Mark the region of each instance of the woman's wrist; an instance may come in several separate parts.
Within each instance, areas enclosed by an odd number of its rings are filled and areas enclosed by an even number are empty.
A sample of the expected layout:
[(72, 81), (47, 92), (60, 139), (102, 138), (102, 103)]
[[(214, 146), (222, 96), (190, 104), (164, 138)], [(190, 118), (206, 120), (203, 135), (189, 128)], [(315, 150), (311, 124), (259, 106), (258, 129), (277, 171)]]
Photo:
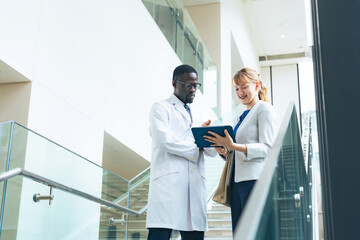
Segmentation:
[(247, 148), (246, 144), (230, 143), (232, 144), (228, 147), (228, 151), (230, 148), (230, 150), (235, 151), (239, 151), (244, 153), (247, 154)]
[(228, 151), (229, 151), (232, 150), (230, 151), (236, 150), (236, 143), (232, 142), (230, 145), (230, 146), (227, 147)]

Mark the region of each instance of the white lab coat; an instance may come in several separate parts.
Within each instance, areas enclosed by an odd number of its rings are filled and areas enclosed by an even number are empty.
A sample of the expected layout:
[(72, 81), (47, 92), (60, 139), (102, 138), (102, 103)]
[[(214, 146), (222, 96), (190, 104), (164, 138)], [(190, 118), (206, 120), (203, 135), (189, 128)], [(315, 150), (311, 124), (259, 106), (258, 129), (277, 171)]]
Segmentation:
[(207, 231), (207, 204), (204, 153), (212, 156), (216, 156), (217, 152), (213, 148), (202, 151), (195, 145), (193, 136), (191, 130), (192, 126), (199, 126), (203, 123), (197, 118), (196, 113), (192, 112), (193, 124), (191, 125), (191, 119), (189, 114), (184, 107), (184, 103), (172, 94), (170, 98), (156, 103), (152, 106), (150, 113), (150, 133), (152, 137), (152, 154), (150, 180), (146, 228), (166, 228), (184, 231)]

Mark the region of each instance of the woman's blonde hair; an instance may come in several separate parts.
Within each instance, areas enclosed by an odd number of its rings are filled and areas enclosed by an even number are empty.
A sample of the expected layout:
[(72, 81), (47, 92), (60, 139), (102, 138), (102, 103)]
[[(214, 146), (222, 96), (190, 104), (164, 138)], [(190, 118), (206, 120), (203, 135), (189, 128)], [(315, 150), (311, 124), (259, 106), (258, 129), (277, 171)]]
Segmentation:
[(243, 68), (237, 72), (234, 76), (233, 79), (233, 83), (236, 85), (240, 85), (240, 82), (244, 81), (249, 82), (255, 83), (259, 83), (259, 88), (258, 95), (259, 99), (264, 101), (268, 101), (267, 96), (267, 90), (266, 86), (262, 83), (260, 76), (260, 74), (258, 74), (256, 70), (249, 68)]

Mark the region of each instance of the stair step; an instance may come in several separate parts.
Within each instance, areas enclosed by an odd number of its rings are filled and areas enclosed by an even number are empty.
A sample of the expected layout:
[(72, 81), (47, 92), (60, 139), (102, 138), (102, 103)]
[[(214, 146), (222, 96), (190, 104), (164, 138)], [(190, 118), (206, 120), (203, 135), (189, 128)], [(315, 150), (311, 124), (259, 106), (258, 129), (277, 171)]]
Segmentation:
[(204, 240), (232, 240), (232, 237), (226, 237), (228, 236), (223, 237), (217, 236), (207, 236), (209, 237), (205, 237)]
[(209, 210), (208, 213), (209, 214), (226, 213), (231, 214), (231, 211), (229, 210), (225, 211), (215, 210)]
[(228, 231), (228, 230), (232, 231), (232, 228), (230, 227), (212, 227), (214, 228), (209, 227), (209, 230), (215, 231), (213, 230), (220, 231)]
[(231, 221), (231, 219), (227, 219), (223, 218), (225, 219), (208, 219), (208, 222), (218, 222)]

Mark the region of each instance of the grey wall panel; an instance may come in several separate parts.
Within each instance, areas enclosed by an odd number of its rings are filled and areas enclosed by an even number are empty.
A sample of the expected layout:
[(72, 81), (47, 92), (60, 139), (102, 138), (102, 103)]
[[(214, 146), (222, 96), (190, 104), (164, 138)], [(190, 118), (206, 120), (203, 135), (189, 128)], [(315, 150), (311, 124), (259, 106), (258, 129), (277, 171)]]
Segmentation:
[(337, 0), (313, 0), (314, 38), (315, 83), (317, 107), (319, 138), (320, 161), (322, 177), (324, 206), (325, 239), (357, 239), (359, 234), (360, 198), (360, 189), (357, 185), (360, 181), (360, 156), (359, 147), (360, 127), (359, 123), (360, 113), (359, 100), (360, 78), (360, 44), (360, 1), (356, 0), (341, 1)]

